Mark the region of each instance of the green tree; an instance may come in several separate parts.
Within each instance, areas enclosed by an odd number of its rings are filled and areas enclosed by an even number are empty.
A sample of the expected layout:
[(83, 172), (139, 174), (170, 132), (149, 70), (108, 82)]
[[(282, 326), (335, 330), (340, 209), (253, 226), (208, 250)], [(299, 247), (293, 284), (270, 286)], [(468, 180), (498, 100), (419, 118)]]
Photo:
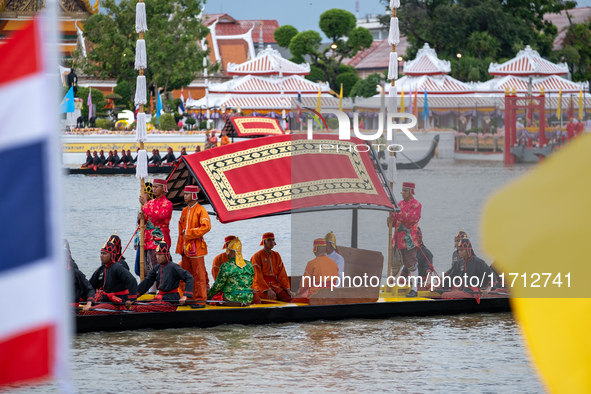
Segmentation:
[(326, 82), (325, 78), (325, 74), (323, 70), (321, 68), (314, 66), (310, 66), (310, 72), (309, 74), (305, 76), (305, 78), (313, 82), (319, 82), (317, 81)]
[(555, 57), (557, 61), (562, 61), (566, 62), (568, 66), (574, 81), (587, 81), (591, 79), (591, 22), (574, 24), (568, 28), (567, 33), (563, 42), (563, 48), (557, 52)]
[[(406, 51), (406, 59), (413, 59), (418, 51), (426, 43), (436, 50), (440, 58), (452, 61), (452, 67), (458, 53), (475, 58), (480, 64), (470, 73), (476, 76), (476, 68), (480, 70), (488, 68), (488, 64), (484, 64), (486, 58), (498, 59), (514, 57), (517, 51), (529, 44), (543, 56), (550, 57), (552, 50), (552, 44), (557, 34), (557, 28), (543, 18), (546, 13), (554, 13), (574, 7), (574, 2), (558, 0), (401, 0), (401, 7), (398, 11), (401, 33), (407, 37), (409, 44)], [(384, 24), (389, 24), (390, 16), (386, 15), (382, 20)], [(384, 5), (389, 6), (389, 1), (381, 0)]]
[(337, 93), (340, 93), (340, 87), (342, 83), (343, 89), (343, 97), (350, 97), (350, 93), (353, 87), (361, 78), (354, 73), (342, 73), (337, 76), (336, 81), (338, 88)]
[(482, 56), (488, 56), (494, 58), (499, 50), (500, 46), (499, 40), (491, 36), (488, 32), (476, 31), (469, 36), (467, 42), (468, 48), (475, 54), (477, 55), (479, 60), (482, 60)]
[(173, 115), (174, 114), (166, 113), (161, 115), (159, 119), (161, 128), (163, 130), (178, 130), (178, 126)]
[(311, 56), (314, 63), (318, 62), (319, 55), (318, 50), (322, 41), (319, 33), (313, 30), (308, 30), (296, 34), (290, 41), (289, 45), (289, 49), (293, 56), (297, 58), (303, 59), (304, 56), (307, 55)]
[(319, 26), (326, 36), (334, 42), (348, 35), (352, 29), (356, 27), (356, 17), (351, 13), (342, 9), (331, 9), (322, 13), (320, 17)]
[(358, 80), (352, 88), (350, 93), (350, 97), (370, 97), (374, 96), (377, 92), (377, 85), (380, 85), (382, 76), (377, 73), (372, 73), (367, 78)]
[[(307, 79), (328, 81), (332, 89), (336, 91), (340, 86), (336, 79), (343, 72), (351, 72), (348, 68), (343, 69), (343, 60), (355, 56), (358, 52), (371, 46), (373, 38), (368, 29), (361, 27), (356, 27), (356, 19), (354, 15), (346, 10), (336, 9), (330, 9), (321, 14), (319, 24), (320, 28), (332, 42), (330, 46), (320, 50), (322, 39), (318, 32), (311, 30), (300, 32), (294, 35), (294, 29), (286, 29), (280, 32), (278, 44), (283, 47), (288, 47), (293, 56), (292, 61), (303, 62), (306, 56), (310, 58), (311, 66), (324, 73), (324, 78), (319, 78), (317, 74)], [(288, 46), (284, 45), (291, 34), (292, 36)]]
[(275, 30), (274, 34), (274, 38), (278, 45), (285, 48), (289, 47), (290, 42), (293, 37), (298, 34), (298, 30), (294, 27), (290, 25), (283, 25)]
[(130, 109), (135, 107), (131, 95), (131, 90), (130, 85), (128, 81), (124, 79), (120, 79), (117, 84), (113, 90), (113, 92), (121, 96), (121, 100), (114, 100), (115, 107), (122, 107), (125, 109)]
[(341, 64), (338, 69), (339, 73), (339, 74), (350, 73), (356, 74), (357, 72), (356, 68), (355, 67), (343, 64)]
[[(144, 35), (146, 42), (148, 65), (146, 72), (147, 82), (157, 88), (162, 86), (165, 92), (188, 85), (202, 68), (202, 59), (208, 52), (200, 49), (196, 43), (207, 35), (208, 30), (197, 16), (201, 13), (202, 0), (145, 0), (148, 30)], [(135, 47), (138, 36), (135, 32), (135, 14), (136, 0), (104, 0), (101, 4), (107, 13), (92, 15), (85, 24), (85, 37), (91, 43), (84, 71), (101, 79), (114, 78), (126, 80), (134, 92), (137, 72), (134, 68), (135, 60)]]

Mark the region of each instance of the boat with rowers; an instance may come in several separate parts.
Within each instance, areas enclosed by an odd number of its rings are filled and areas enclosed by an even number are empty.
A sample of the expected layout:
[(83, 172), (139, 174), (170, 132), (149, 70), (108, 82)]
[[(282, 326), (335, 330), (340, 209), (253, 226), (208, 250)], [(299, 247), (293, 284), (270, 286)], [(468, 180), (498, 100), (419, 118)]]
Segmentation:
[[(72, 175), (112, 175), (131, 174), (135, 174), (136, 170), (135, 166), (129, 166), (97, 167), (93, 166), (91, 167), (69, 168), (64, 168), (65, 172)], [(153, 174), (168, 174), (174, 169), (174, 165), (164, 165), (160, 166), (148, 165), (148, 173)]]
[[(399, 209), (373, 148), (363, 153), (354, 149), (333, 151), (318, 149), (320, 144), (334, 143), (339, 137), (332, 135), (315, 135), (313, 140), (308, 140), (305, 135), (283, 135), (248, 140), (185, 156), (167, 179), (168, 197), (176, 211), (184, 207), (183, 189), (188, 185), (198, 185), (201, 189), (198, 198), (205, 207), (209, 206), (219, 222), (224, 223), (278, 215), (335, 210), (353, 211), (351, 247), (339, 246), (339, 252), (345, 259), (345, 275), (352, 277), (382, 277), (384, 257), (381, 253), (357, 248), (357, 215), (359, 209), (370, 209), (388, 212)], [(399, 316), (417, 316), (509, 311), (509, 301), (506, 295), (483, 297), (478, 302), (474, 299), (441, 299), (439, 294), (427, 290), (419, 291), (419, 297), (411, 299), (405, 297), (410, 287), (382, 286), (378, 285), (359, 287), (323, 288), (311, 297), (309, 305), (269, 301), (262, 305), (234, 306), (211, 302), (206, 308), (195, 310), (181, 305), (176, 312), (124, 313), (83, 316), (76, 316), (77, 332), (192, 327), (210, 327), (222, 324), (259, 324), (364, 318), (378, 319)], [(338, 143), (356, 145), (366, 143), (358, 138)], [(300, 279), (295, 276), (292, 280), (292, 290), (296, 290)], [(334, 166), (328, 174), (326, 169), (327, 161)], [(150, 302), (142, 298), (137, 302)]]

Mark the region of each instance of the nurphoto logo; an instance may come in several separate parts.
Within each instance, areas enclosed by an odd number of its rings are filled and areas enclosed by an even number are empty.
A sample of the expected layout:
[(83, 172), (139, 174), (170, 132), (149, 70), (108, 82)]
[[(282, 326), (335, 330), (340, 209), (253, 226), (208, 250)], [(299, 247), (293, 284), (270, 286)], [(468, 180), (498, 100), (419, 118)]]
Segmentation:
[[(359, 129), (359, 114), (356, 110), (353, 114), (353, 133), (355, 137), (365, 141), (377, 141), (384, 133), (384, 128), (386, 131), (386, 140), (391, 141), (393, 136), (393, 132), (399, 130), (407, 136), (411, 141), (417, 141), (417, 139), (410, 130), (417, 125), (417, 119), (414, 114), (386, 111), (388, 112), (380, 111), (378, 119), (378, 129), (373, 133), (361, 133)], [(313, 139), (313, 120), (322, 128), (328, 129), (326, 121), (322, 114), (332, 114), (336, 116), (339, 126), (339, 140), (347, 141), (351, 139), (351, 123), (348, 115), (341, 110), (333, 109), (321, 109), (320, 112), (310, 108), (306, 107), (301, 109), (308, 113), (314, 119), (307, 119), (307, 139)], [(360, 144), (353, 147), (349, 145), (345, 148), (338, 145), (327, 144), (323, 144), (318, 148), (321, 150), (345, 149), (349, 150), (353, 149), (358, 152), (368, 152), (369, 146), (365, 144)], [(378, 151), (399, 152), (403, 151), (403, 146), (399, 144), (371, 144)], [(400, 121), (410, 118), (410, 122), (397, 123), (396, 120)]]

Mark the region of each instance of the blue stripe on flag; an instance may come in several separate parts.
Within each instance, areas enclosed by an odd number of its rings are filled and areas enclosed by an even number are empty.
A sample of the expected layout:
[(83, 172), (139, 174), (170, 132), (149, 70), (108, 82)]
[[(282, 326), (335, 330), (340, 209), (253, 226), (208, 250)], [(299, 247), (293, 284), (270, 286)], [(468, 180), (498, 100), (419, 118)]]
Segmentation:
[(0, 272), (6, 270), (33, 263), (49, 255), (47, 208), (47, 199), (48, 193), (44, 177), (45, 147), (44, 141), (7, 150), (0, 151), (0, 184), (3, 190), (0, 196), (0, 216), (5, 225), (1, 239), (3, 256), (0, 260)]

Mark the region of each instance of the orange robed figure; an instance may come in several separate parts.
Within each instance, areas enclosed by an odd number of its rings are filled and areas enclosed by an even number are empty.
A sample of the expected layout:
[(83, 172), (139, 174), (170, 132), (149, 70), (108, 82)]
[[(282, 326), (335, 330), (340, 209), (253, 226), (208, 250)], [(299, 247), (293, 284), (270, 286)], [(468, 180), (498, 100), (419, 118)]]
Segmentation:
[(255, 272), (255, 276), (253, 286), (260, 298), (273, 300), (277, 299), (286, 302), (291, 302), (293, 295), (290, 289), (290, 282), (280, 255), (271, 249), (276, 245), (273, 232), (263, 234), (261, 245), (265, 247), (253, 255), (250, 260), (254, 266)]
[(316, 257), (312, 260), (308, 262), (301, 280), (301, 286), (293, 302), (300, 303), (309, 303), (309, 298), (318, 291), (319, 288), (327, 287), (331, 287), (330, 277), (338, 277), (338, 266), (334, 261), (326, 255), (326, 241), (323, 239), (316, 239), (313, 244), (314, 248), (313, 251)]
[(231, 142), (230, 138), (227, 136), (225, 132), (224, 131), (221, 137), (221, 141), (220, 146), (222, 146), (230, 144)]
[[(212, 268), (212, 275), (214, 279), (214, 281), (216, 280), (220, 270), (222, 264), (225, 262), (229, 261), (228, 254), (227, 256), (227, 251), (224, 251), (224, 252), (216, 256), (213, 261)], [(226, 237), (225, 238), (223, 249), (227, 249), (228, 243), (237, 237), (231, 235)]]
[[(200, 190), (198, 186), (186, 186), (184, 190), (184, 197), (187, 205), (183, 210), (179, 222), (179, 236), (177, 244), (176, 253), (182, 255), (181, 267), (190, 272), (194, 279), (194, 287), (192, 300), (205, 301), (207, 298), (207, 289), (209, 284), (208, 275), (205, 266), (204, 256), (207, 255), (207, 246), (203, 237), (211, 228), (210, 218), (207, 212), (201, 205), (197, 203), (197, 195)], [(184, 283), (180, 287), (181, 295), (184, 291)], [(192, 304), (192, 307), (201, 307), (205, 305)]]

